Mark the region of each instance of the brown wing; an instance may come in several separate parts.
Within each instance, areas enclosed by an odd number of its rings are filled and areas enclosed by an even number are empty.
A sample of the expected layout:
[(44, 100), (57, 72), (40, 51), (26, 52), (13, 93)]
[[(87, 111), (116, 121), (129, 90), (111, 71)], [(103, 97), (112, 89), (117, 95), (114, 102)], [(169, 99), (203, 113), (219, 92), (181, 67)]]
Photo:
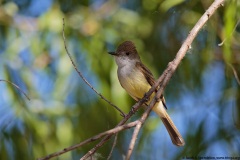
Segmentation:
[(140, 69), (144, 74), (144, 75), (148, 82), (151, 86), (155, 84), (155, 80), (152, 73), (151, 72), (148, 68), (141, 63), (139, 62), (137, 62), (136, 65), (136, 67)]
[[(139, 62), (137, 62), (136, 65), (136, 67), (140, 69), (144, 74), (145, 77), (150, 85), (153, 86), (155, 84), (155, 80), (153, 75), (149, 69), (141, 63)], [(163, 96), (163, 95), (160, 97), (163, 104), (166, 109), (167, 109), (166, 103), (165, 102), (165, 98)], [(157, 92), (157, 89), (154, 91)]]

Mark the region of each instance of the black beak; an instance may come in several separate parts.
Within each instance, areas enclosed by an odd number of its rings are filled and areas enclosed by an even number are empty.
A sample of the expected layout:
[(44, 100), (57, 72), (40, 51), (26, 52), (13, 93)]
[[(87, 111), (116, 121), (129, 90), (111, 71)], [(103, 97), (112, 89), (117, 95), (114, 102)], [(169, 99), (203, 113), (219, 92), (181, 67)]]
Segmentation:
[(117, 55), (117, 53), (115, 52), (107, 52), (112, 55)]

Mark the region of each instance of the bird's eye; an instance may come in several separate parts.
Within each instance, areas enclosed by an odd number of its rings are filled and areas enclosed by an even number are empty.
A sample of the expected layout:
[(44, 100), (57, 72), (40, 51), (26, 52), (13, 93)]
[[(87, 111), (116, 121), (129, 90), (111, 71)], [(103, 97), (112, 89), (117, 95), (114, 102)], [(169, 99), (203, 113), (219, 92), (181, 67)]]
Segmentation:
[(127, 52), (126, 51), (126, 55), (129, 55), (131, 53)]

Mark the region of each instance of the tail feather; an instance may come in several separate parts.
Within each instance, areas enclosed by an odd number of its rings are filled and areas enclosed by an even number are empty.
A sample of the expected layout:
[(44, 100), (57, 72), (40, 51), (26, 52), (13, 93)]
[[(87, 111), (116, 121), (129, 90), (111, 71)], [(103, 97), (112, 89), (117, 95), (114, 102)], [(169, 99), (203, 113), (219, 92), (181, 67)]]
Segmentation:
[(153, 109), (155, 113), (156, 112), (158, 114), (166, 128), (168, 132), (173, 143), (174, 144), (177, 146), (183, 146), (185, 144), (184, 140), (176, 127), (168, 114), (165, 109), (162, 103), (160, 102), (158, 103), (157, 103)]

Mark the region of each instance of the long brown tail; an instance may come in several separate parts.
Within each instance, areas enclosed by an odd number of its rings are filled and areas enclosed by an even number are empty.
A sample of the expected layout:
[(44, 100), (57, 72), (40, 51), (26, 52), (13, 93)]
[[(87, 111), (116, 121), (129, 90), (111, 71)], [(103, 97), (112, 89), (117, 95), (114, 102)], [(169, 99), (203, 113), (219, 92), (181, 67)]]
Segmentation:
[(160, 102), (158, 103), (154, 106), (153, 111), (157, 113), (161, 119), (167, 130), (171, 138), (173, 144), (175, 144), (177, 146), (183, 146), (185, 144), (184, 140), (176, 127), (168, 114), (165, 109), (162, 103), (163, 102)]

